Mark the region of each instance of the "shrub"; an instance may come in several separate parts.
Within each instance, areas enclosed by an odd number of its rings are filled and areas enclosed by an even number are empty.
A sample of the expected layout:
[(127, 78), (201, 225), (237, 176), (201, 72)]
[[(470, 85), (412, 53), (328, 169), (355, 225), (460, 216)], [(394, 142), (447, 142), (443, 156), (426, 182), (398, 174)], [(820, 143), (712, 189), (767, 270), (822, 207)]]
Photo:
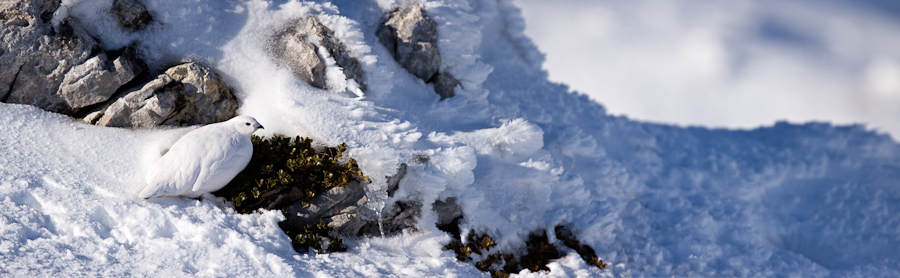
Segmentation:
[[(314, 198), (334, 187), (343, 187), (353, 181), (370, 182), (368, 178), (363, 175), (354, 159), (348, 159), (342, 162), (347, 147), (345, 143), (335, 147), (325, 147), (318, 151), (313, 146), (310, 138), (276, 136), (264, 139), (257, 136), (252, 136), (254, 151), (251, 160), (245, 169), (240, 173), (227, 185), (214, 194), (234, 202), (236, 210), (240, 213), (249, 213), (261, 208), (285, 211), (285, 207), (298, 201), (305, 205)], [(311, 247), (321, 253), (328, 251), (343, 251), (343, 246), (340, 237), (330, 230), (323, 221), (316, 225), (309, 225), (302, 231), (292, 231), (287, 223), (280, 223), (281, 228), (291, 237), (294, 248), (299, 252), (306, 252)]]
[[(485, 259), (473, 263), (475, 267), (482, 271), (491, 273), (492, 277), (508, 277), (510, 273), (517, 273), (524, 269), (528, 269), (533, 272), (548, 271), (547, 264), (552, 260), (561, 258), (562, 254), (556, 245), (550, 243), (546, 232), (535, 232), (529, 235), (526, 245), (526, 251), (524, 255), (517, 257), (510, 253), (496, 252), (488, 253), (496, 244), (492, 238), (485, 233), (479, 235), (472, 231), (467, 237), (467, 243), (463, 243), (456, 237), (448, 244), (444, 248), (455, 252), (458, 260), (469, 262), (474, 261), (473, 254), (477, 254)], [(592, 248), (579, 242), (573, 233), (569, 232), (566, 228), (560, 225), (555, 227), (555, 235), (568, 247), (576, 251), (586, 263), (602, 269), (608, 266), (596, 256)]]

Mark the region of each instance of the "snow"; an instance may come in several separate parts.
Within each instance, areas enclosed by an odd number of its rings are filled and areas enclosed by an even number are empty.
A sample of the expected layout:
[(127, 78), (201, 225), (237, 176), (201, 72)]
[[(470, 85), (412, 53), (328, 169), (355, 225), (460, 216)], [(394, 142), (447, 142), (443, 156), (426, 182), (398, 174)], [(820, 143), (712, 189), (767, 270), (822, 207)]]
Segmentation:
[[(468, 277), (486, 275), (442, 248), (451, 238), (433, 225), (437, 216), (428, 209), (432, 201), (455, 197), (466, 215), (461, 228), (490, 233), (504, 250), (520, 250), (528, 233), (564, 224), (611, 265), (604, 271), (587, 265), (572, 253), (550, 264), (551, 273), (521, 273), (519, 277), (676, 276), (819, 276), (860, 277), (900, 275), (900, 161), (900, 145), (889, 136), (858, 125), (835, 126), (821, 121), (796, 125), (784, 122), (751, 130), (688, 128), (642, 122), (608, 114), (603, 106), (548, 79), (548, 73), (541, 70), (542, 55), (526, 36), (520, 11), (511, 1), (451, 0), (422, 2), (439, 27), (442, 68), (463, 81), (456, 97), (441, 101), (432, 88), (397, 65), (373, 35), (382, 14), (407, 1), (353, 1), (311, 2), (250, 0), (219, 2), (144, 0), (158, 22), (130, 35), (117, 27), (106, 11), (112, 0), (83, 0), (68, 8), (68, 20), (76, 20), (111, 49), (137, 42), (141, 53), (155, 69), (178, 61), (195, 60), (216, 67), (234, 87), (242, 104), (239, 114), (255, 117), (266, 129), (257, 134), (302, 135), (332, 146), (346, 141), (351, 155), (374, 182), (368, 186), (369, 206), (376, 209), (395, 200), (416, 200), (426, 204), (416, 230), (393, 236), (346, 239), (349, 251), (322, 255), (296, 253), (277, 225), (281, 212), (263, 211), (245, 216), (212, 200), (173, 198), (138, 200), (144, 170), (158, 154), (192, 127), (140, 131), (92, 126), (27, 106), (0, 103), (0, 276), (237, 276), (298, 277)], [(323, 91), (295, 79), (267, 53), (267, 37), (292, 20), (311, 15), (319, 17), (361, 62), (369, 90), (362, 95), (346, 82), (334, 81)], [(384, 192), (386, 177), (395, 174), (399, 163), (408, 163), (408, 173), (392, 198)]]
[(818, 120), (844, 124), (864, 123), (900, 138), (900, 124), (896, 120), (900, 115), (900, 46), (900, 6), (897, 1), (873, 0), (786, 1), (756, 0), (721, 1), (666, 1), (518, 0), (528, 24), (526, 32), (546, 54), (547, 61), (544, 65), (553, 81), (562, 82), (606, 105), (612, 113), (661, 123), (737, 128), (756, 128), (780, 120), (802, 122)]

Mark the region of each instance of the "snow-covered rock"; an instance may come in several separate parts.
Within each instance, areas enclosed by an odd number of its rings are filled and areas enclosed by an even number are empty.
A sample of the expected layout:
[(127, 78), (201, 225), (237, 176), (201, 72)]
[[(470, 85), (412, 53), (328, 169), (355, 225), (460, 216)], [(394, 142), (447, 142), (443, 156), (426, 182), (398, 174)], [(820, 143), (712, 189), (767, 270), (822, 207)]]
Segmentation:
[(112, 7), (112, 11), (116, 16), (122, 27), (132, 31), (143, 29), (152, 19), (152, 17), (144, 5), (137, 0), (115, 0)]
[(326, 64), (326, 59), (330, 59), (340, 68), (346, 79), (356, 81), (360, 90), (365, 91), (366, 88), (359, 62), (334, 35), (334, 31), (323, 25), (315, 16), (299, 20), (274, 36), (273, 53), (287, 64), (294, 74), (316, 88), (326, 89), (327, 85)]
[(380, 25), (376, 34), (380, 43), (385, 46), (399, 64), (413, 75), (426, 82), (435, 83), (435, 91), (444, 99), (454, 96), (454, 89), (460, 83), (450, 73), (440, 72), (442, 59), (438, 46), (438, 35), (437, 24), (423, 9), (420, 4), (408, 4), (389, 13), (384, 23)]

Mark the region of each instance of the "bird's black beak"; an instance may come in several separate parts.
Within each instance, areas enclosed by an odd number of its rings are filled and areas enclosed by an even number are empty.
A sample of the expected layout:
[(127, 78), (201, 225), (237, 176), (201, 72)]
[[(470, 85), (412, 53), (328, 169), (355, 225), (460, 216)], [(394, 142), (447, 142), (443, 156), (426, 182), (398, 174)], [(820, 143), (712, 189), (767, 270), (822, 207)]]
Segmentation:
[(261, 125), (259, 125), (259, 129), (263, 129), (265, 128)]

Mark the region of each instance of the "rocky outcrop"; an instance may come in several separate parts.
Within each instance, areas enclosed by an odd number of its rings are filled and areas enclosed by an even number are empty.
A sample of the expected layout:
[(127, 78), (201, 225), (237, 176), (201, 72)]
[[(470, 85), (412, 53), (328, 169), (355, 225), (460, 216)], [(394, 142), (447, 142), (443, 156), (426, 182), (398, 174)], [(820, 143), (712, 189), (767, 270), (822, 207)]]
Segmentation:
[(146, 66), (137, 58), (133, 48), (129, 47), (124, 50), (120, 56), (110, 59), (106, 53), (101, 53), (72, 68), (65, 74), (57, 93), (62, 97), (73, 112), (77, 112), (83, 108), (103, 102), (111, 98), (118, 89), (146, 70)]
[(234, 116), (238, 105), (235, 96), (219, 75), (210, 69), (195, 62), (191, 62), (172, 67), (152, 80), (133, 90), (127, 92), (110, 104), (96, 112), (90, 114), (83, 120), (103, 126), (148, 128), (159, 125), (192, 125), (212, 123), (227, 120)]
[(379, 42), (385, 46), (399, 64), (412, 74), (428, 83), (434, 83), (435, 92), (443, 99), (455, 96), (454, 89), (460, 82), (447, 72), (440, 72), (441, 58), (437, 43), (438, 41), (437, 25), (418, 4), (412, 4), (394, 11), (388, 15), (386, 19), (376, 32)]
[(132, 47), (116, 51), (104, 51), (96, 41), (84, 30), (77, 25), (64, 20), (55, 26), (51, 23), (52, 15), (59, 6), (59, 1), (19, 0), (0, 2), (0, 33), (2, 37), (0, 56), (0, 101), (10, 103), (29, 104), (49, 111), (71, 115), (78, 113), (83, 108), (101, 103), (109, 99), (117, 90), (146, 70), (144, 63), (138, 59)]
[(355, 81), (364, 92), (366, 88), (363, 78), (363, 72), (357, 59), (353, 57), (343, 44), (335, 37), (333, 31), (323, 25), (314, 17), (300, 20), (295, 24), (289, 26), (274, 36), (272, 53), (289, 67), (296, 76), (313, 86), (325, 90), (327, 86), (325, 58), (320, 55), (319, 48), (324, 49), (341, 69), (346, 77)]
[(142, 29), (153, 20), (145, 6), (136, 0), (115, 0), (112, 7), (112, 11), (116, 16), (121, 26), (128, 30), (134, 31)]

